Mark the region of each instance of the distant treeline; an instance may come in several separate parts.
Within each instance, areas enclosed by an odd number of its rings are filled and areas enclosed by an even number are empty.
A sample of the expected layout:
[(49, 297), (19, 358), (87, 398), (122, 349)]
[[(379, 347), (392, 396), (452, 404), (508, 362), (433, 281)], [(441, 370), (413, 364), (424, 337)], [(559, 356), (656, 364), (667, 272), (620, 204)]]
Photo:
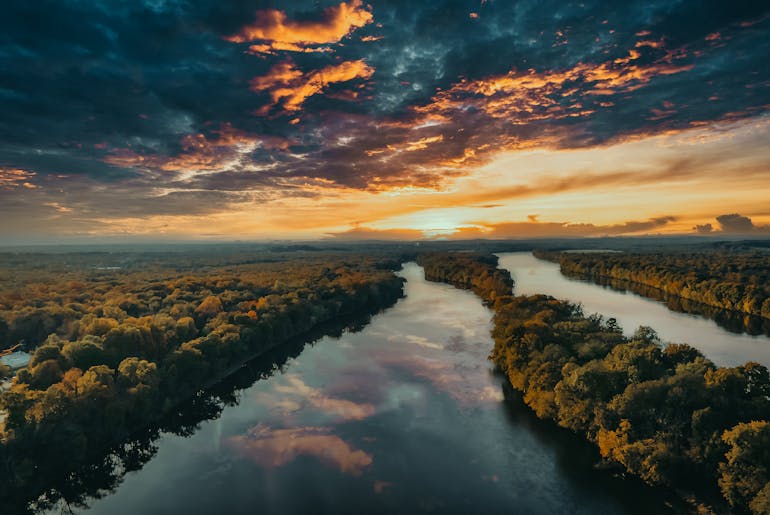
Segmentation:
[[(490, 357), (507, 376), (512, 386), (523, 394), (524, 402), (541, 418), (552, 420), (597, 444), (602, 457), (653, 484), (661, 484), (696, 493), (705, 498), (718, 491), (732, 507), (758, 514), (770, 514), (770, 375), (767, 368), (754, 362), (731, 368), (717, 367), (690, 345), (664, 345), (651, 328), (640, 327), (632, 338), (626, 338), (614, 319), (583, 315), (579, 306), (543, 295), (525, 296), (502, 296), (490, 289), (479, 293), (482, 298), (494, 297), (494, 348)], [(468, 264), (468, 258), (447, 254), (432, 257), (432, 265), (442, 271), (435, 276), (454, 277)], [(493, 275), (491, 260), (483, 276)]]
[(74, 469), (99, 455), (109, 445), (124, 438), (170, 411), (180, 402), (240, 366), (246, 360), (324, 323), (352, 314), (370, 314), (394, 303), (402, 294), (403, 280), (391, 272), (398, 260), (349, 254), (342, 256), (318, 256), (269, 264), (210, 267), (204, 272), (180, 274), (162, 266), (135, 273), (74, 271), (70, 274), (37, 273), (26, 275), (25, 281), (0, 293), (0, 307), (16, 334), (36, 346), (29, 367), (18, 373), (10, 389), (0, 394), (0, 407), (8, 415), (0, 430), (0, 499), (13, 495), (16, 490), (32, 491), (37, 484), (42, 495), (51, 469), (60, 470), (65, 463)]
[(719, 308), (685, 298), (645, 284), (606, 277), (586, 277), (582, 275), (562, 272), (566, 277), (584, 280), (589, 280), (599, 285), (619, 291), (629, 291), (641, 296), (656, 300), (664, 304), (670, 310), (675, 312), (692, 314), (712, 320), (721, 327), (733, 333), (746, 333), (752, 335), (761, 335), (770, 336), (770, 319), (759, 316)]
[[(514, 284), (510, 274), (507, 270), (497, 268), (498, 260), (497, 256), (490, 254), (483, 254), (459, 252), (455, 253), (431, 253), (418, 255), (416, 260), (419, 265), (423, 267), (426, 280), (450, 284), (458, 288), (471, 290), (488, 304), (492, 304), (497, 297), (511, 295)], [(446, 257), (451, 255), (451, 261)]]
[(636, 254), (614, 253), (571, 253), (534, 251), (536, 257), (559, 263), (562, 271), (565, 275), (596, 280), (603, 277), (626, 281), (656, 288), (670, 294), (718, 308), (770, 319), (770, 254), (763, 252), (709, 252), (687, 253), (642, 253)]

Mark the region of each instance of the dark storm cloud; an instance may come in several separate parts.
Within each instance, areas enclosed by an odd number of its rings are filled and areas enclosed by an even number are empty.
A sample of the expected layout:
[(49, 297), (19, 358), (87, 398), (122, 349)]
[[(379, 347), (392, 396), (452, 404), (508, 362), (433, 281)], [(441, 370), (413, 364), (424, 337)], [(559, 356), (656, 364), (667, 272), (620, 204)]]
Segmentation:
[(298, 195), (301, 184), (374, 189), (413, 185), (435, 187), (502, 150), (542, 146), (577, 147), (606, 144), (632, 136), (689, 128), (695, 124), (745, 118), (767, 112), (770, 103), (767, 35), (770, 9), (764, 2), (655, 2), (469, 1), (307, 2), (146, 0), (142, 2), (9, 0), (0, 9), (0, 167), (33, 171), (32, 184), (47, 188), (46, 176), (69, 175), (69, 181), (56, 181), (58, 190), (81, 189), (93, 198), (90, 209), (114, 216), (112, 191), (124, 194), (125, 209), (132, 212), (199, 211), (196, 203), (227, 202), (239, 191), (257, 190), (265, 198)]
[(770, 226), (765, 225), (759, 226), (755, 225), (751, 218), (735, 213), (717, 216), (716, 219), (719, 224), (720, 228), (723, 233), (748, 234), (754, 232), (770, 233)]
[(718, 215), (716, 219), (718, 226), (716, 229), (711, 223), (693, 226), (693, 231), (698, 234), (705, 235), (718, 235), (733, 234), (737, 235), (766, 234), (770, 234), (770, 225), (758, 225), (753, 222), (751, 218), (737, 213)]
[(693, 226), (693, 230), (698, 234), (704, 235), (712, 233), (714, 230), (713, 226), (710, 222), (705, 224), (700, 224)]
[(719, 223), (722, 231), (727, 232), (734, 232), (739, 233), (752, 231), (755, 228), (751, 218), (735, 213), (731, 214), (720, 215), (716, 218), (718, 223)]

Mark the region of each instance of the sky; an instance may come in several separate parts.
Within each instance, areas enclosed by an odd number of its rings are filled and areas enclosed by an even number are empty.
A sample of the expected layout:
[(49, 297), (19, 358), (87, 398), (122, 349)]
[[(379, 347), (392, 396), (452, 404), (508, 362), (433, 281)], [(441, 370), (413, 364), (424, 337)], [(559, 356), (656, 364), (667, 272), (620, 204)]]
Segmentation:
[(339, 1), (173, 0), (6, 0), (0, 7), (0, 243), (160, 240), (308, 240), (578, 237), (660, 234), (770, 235), (770, 3), (757, 1), (660, 1), (436, 0)]

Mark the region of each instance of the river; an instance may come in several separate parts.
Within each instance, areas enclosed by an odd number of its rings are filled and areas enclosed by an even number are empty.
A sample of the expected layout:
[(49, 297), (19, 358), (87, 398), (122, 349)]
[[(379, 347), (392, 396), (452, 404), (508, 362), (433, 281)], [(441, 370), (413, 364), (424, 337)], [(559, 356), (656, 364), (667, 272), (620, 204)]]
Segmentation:
[(557, 263), (537, 259), (530, 252), (499, 253), (499, 266), (510, 271), (515, 281), (515, 294), (520, 295), (543, 293), (582, 304), (585, 314), (599, 313), (607, 317), (614, 317), (627, 333), (631, 334), (640, 325), (651, 326), (663, 340), (678, 343), (688, 343), (702, 352), (717, 365), (726, 366), (741, 365), (748, 361), (755, 361), (770, 367), (770, 339), (764, 335), (755, 336), (727, 331), (715, 322), (700, 316), (670, 311), (663, 303), (642, 297), (630, 292), (619, 291), (584, 280), (574, 279), (563, 276)]
[(444, 284), (425, 282), (421, 267), (407, 262), (400, 274), (407, 279), (404, 299), (376, 317), (360, 331), (322, 338), (278, 367), (256, 373), (213, 420), (202, 422), (186, 436), (163, 433), (149, 445), (151, 459), (138, 470), (127, 472), (114, 490), (76, 512), (95, 515), (184, 514), (415, 513), (638, 514), (676, 512), (668, 493), (593, 468), (599, 456), (591, 445), (550, 423), (537, 420), (494, 371), (486, 357), (493, 345), (489, 335), (491, 312), (472, 294)]

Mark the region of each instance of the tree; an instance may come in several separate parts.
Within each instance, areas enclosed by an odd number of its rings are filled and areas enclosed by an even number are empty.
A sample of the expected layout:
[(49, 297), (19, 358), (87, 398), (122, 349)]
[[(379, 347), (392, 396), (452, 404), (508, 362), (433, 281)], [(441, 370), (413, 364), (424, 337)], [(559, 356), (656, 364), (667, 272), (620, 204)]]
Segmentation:
[(763, 488), (751, 501), (749, 505), (750, 510), (755, 514), (760, 515), (760, 514), (765, 515), (770, 514), (770, 481)]
[(87, 370), (93, 366), (105, 363), (107, 357), (100, 340), (96, 337), (91, 336), (87, 336), (82, 339), (74, 342), (69, 342), (65, 344), (62, 350), (62, 354), (71, 362), (73, 366), (82, 370)]
[(219, 297), (211, 295), (205, 298), (195, 310), (195, 314), (199, 316), (202, 319), (207, 319), (223, 311), (223, 306)]
[(123, 360), (118, 367), (118, 374), (117, 379), (119, 384), (124, 387), (136, 391), (142, 389), (153, 389), (158, 385), (159, 381), (157, 365), (155, 363), (134, 357), (130, 357)]
[(49, 359), (29, 369), (30, 375), (29, 385), (34, 389), (43, 390), (60, 381), (63, 376), (63, 373), (62, 369), (57, 361), (53, 359)]
[(56, 361), (62, 368), (69, 368), (66, 364), (66, 358), (62, 355), (60, 346), (55, 343), (48, 343), (39, 347), (32, 356), (29, 363), (29, 367), (34, 367), (43, 362), (50, 360)]
[(770, 481), (770, 422), (764, 421), (754, 421), (746, 423), (742, 423), (737, 425), (723, 434), (723, 441), (730, 447), (725, 456), (726, 460), (719, 465), (720, 474), (719, 485), (723, 494), (731, 505), (746, 508), (752, 505), (758, 507), (767, 506), (767, 499), (768, 493), (767, 486)]
[(105, 335), (103, 346), (105, 351), (110, 358), (110, 364), (117, 365), (124, 357), (141, 354), (143, 339), (140, 329), (131, 325), (123, 324), (111, 330)]
[(3, 363), (0, 363), (0, 381), (1, 381), (8, 378), (12, 376), (12, 372), (11, 368), (7, 365)]
[(77, 388), (82, 397), (105, 400), (111, 398), (114, 394), (114, 370), (104, 365), (90, 367), (77, 381)]

